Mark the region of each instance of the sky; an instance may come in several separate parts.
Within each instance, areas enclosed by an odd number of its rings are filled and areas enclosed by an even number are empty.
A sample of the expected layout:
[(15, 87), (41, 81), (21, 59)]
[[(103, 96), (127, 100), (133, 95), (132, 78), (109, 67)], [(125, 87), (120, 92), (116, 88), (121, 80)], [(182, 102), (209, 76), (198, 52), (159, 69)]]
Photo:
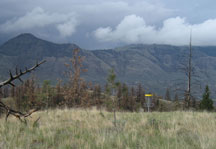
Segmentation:
[(190, 36), (190, 32), (192, 32), (192, 45), (216, 45), (216, 0), (130, 0), (0, 0), (0, 43), (2, 43), (13, 37), (23, 33), (31, 33), (40, 38), (58, 43), (74, 43), (85, 49), (102, 49), (113, 48), (119, 46), (131, 44), (160, 44), (183, 45), (188, 45)]

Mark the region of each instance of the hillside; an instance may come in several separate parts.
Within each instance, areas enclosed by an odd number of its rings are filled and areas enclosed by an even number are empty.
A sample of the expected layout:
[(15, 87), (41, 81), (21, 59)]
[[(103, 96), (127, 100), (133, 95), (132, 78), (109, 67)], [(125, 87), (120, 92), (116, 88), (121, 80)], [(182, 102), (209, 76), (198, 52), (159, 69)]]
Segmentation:
[[(184, 73), (179, 71), (180, 63), (183, 61), (183, 57), (188, 50), (188, 46), (155, 45), (150, 45), (136, 44), (134, 45), (129, 45), (113, 49), (101, 50), (89, 50), (81, 49), (81, 55), (85, 57), (84, 65), (89, 71), (82, 76), (87, 80), (90, 80), (94, 83), (98, 83), (105, 84), (108, 70), (114, 68), (117, 74), (117, 78), (121, 81), (125, 82), (130, 85), (135, 85), (141, 82), (147, 91), (155, 92), (163, 96), (167, 87), (168, 87), (174, 90), (179, 79), (184, 79)], [(65, 79), (64, 73), (66, 69), (64, 65), (65, 63), (69, 63), (69, 59), (72, 57), (73, 49), (80, 47), (74, 44), (57, 44), (40, 39), (30, 34), (21, 34), (0, 46), (0, 79), (4, 79), (8, 77), (8, 71), (9, 69), (13, 70), (17, 66), (22, 68), (26, 66), (28, 67), (34, 64), (38, 60), (46, 59), (47, 63), (37, 70), (35, 74), (40, 81), (47, 80), (51, 80), (54, 84), (57, 78)], [(200, 77), (199, 79), (203, 85), (195, 88), (200, 94), (203, 90), (204, 85), (209, 84), (212, 91), (216, 90), (215, 83), (216, 85), (216, 80), (214, 76), (216, 76), (216, 47), (193, 47), (193, 64), (197, 71), (197, 73)], [(181, 83), (186, 81), (181, 80)]]
[[(202, 149), (204, 148), (211, 149), (215, 148), (216, 144), (215, 140), (216, 134), (216, 130), (215, 128), (216, 122), (214, 113), (198, 112), (161, 112), (143, 113), (117, 112), (117, 126), (114, 128), (113, 121), (113, 113), (103, 111), (103, 117), (97, 109), (61, 109), (55, 109), (57, 110), (40, 111), (33, 114), (31, 118), (28, 119), (28, 125), (20, 123), (14, 117), (10, 117), (7, 123), (4, 122), (5, 120), (3, 116), (0, 120), (0, 148), (27, 148), (38, 149), (45, 148), (43, 149), (53, 148), (51, 149), (68, 148), (104, 149), (117, 148), (129, 148), (133, 149), (142, 148), (156, 149), (167, 148), (184, 149), (182, 148), (198, 149)], [(34, 123), (37, 118), (40, 117), (38, 122)]]

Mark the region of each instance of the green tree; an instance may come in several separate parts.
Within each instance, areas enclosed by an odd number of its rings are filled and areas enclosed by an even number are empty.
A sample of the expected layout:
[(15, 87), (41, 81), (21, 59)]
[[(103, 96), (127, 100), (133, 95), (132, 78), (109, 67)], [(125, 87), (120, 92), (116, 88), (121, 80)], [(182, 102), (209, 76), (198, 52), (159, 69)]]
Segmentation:
[(123, 95), (121, 104), (121, 108), (123, 108), (125, 110), (129, 110), (129, 105), (130, 107), (129, 102), (129, 91), (128, 86), (124, 83), (122, 86), (122, 95)]
[(116, 126), (116, 109), (117, 105), (116, 101), (117, 103), (116, 98), (116, 91), (118, 87), (120, 84), (120, 83), (115, 81), (116, 77), (116, 75), (114, 71), (114, 69), (111, 69), (108, 76), (107, 81), (107, 87), (106, 91), (110, 99), (111, 96), (112, 100), (112, 105), (114, 116), (114, 126)]
[(136, 101), (137, 103), (141, 103), (142, 99), (143, 101), (144, 96), (144, 92), (141, 84), (139, 83), (137, 87), (136, 97)]
[(51, 106), (53, 97), (55, 94), (54, 90), (51, 86), (51, 81), (49, 80), (44, 80), (42, 87), (42, 93), (43, 99), (42, 99), (44, 103), (45, 101), (46, 107), (47, 108)]
[(203, 97), (200, 104), (200, 109), (205, 110), (206, 110), (210, 111), (214, 109), (213, 104), (213, 102), (211, 98), (210, 97), (210, 93), (208, 85), (206, 85), (205, 91), (203, 95)]
[(118, 108), (122, 107), (121, 106), (122, 94), (122, 87), (121, 83), (120, 83), (117, 90), (117, 94), (118, 104)]
[(178, 95), (179, 94), (175, 93), (174, 101), (177, 102), (179, 101), (178, 96)]
[(0, 90), (0, 100), (3, 96), (3, 92), (1, 87)]
[(130, 110), (132, 112), (136, 110), (137, 110), (137, 105), (135, 95), (135, 91), (134, 87), (131, 87), (131, 90), (129, 98)]
[(63, 91), (62, 87), (63, 88), (61, 85), (62, 81), (60, 80), (58, 80), (58, 81), (55, 88), (56, 94), (56, 95), (53, 99), (53, 104), (57, 106), (57, 105), (60, 106), (64, 104), (64, 97), (62, 89)]
[(169, 88), (167, 88), (165, 96), (165, 100), (171, 101), (169, 100), (171, 100), (169, 90)]

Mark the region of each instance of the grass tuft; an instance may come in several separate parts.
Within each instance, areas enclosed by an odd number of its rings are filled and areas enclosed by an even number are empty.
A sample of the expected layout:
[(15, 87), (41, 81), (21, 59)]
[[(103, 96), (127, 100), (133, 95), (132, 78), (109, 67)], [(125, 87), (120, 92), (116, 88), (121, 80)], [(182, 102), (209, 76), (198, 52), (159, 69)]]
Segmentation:
[(48, 148), (56, 149), (60, 148), (64, 149), (71, 148), (88, 148), (97, 149), (105, 148), (103, 149), (118, 148), (148, 148), (161, 149), (173, 148), (180, 149), (184, 148), (197, 149), (213, 149), (216, 145), (216, 117), (215, 113), (199, 112), (165, 112), (161, 113), (157, 112), (149, 113), (141, 113), (117, 112), (117, 117), (116, 128), (113, 124), (113, 113), (102, 111), (103, 115), (101, 115), (101, 111), (94, 109), (89, 109), (85, 110), (79, 109), (55, 109), (57, 110), (41, 111), (33, 114), (31, 118), (28, 121), (28, 125), (20, 123), (17, 119), (10, 117), (6, 123), (2, 117), (0, 120), (0, 148), (29, 148), (33, 149)]

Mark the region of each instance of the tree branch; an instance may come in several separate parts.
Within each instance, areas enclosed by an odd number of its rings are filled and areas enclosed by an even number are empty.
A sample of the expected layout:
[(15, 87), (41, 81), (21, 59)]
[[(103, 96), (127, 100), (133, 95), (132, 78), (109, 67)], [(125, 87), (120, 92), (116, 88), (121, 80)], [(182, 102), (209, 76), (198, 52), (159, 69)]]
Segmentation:
[(10, 84), (8, 85), (15, 86), (12, 82), (17, 79), (21, 81), (22, 82), (21, 78), (20, 77), (26, 74), (31, 72), (41, 65), (42, 64), (46, 62), (45, 60), (43, 61), (42, 61), (38, 63), (35, 64), (37, 65), (35, 65), (31, 68), (27, 69), (26, 67), (24, 72), (22, 72), (21, 68), (19, 72), (17, 68), (16, 69), (16, 74), (14, 75), (12, 75), (11, 71), (9, 71), (10, 77), (8, 80), (1, 82), (0, 83), (0, 88), (4, 86)]

